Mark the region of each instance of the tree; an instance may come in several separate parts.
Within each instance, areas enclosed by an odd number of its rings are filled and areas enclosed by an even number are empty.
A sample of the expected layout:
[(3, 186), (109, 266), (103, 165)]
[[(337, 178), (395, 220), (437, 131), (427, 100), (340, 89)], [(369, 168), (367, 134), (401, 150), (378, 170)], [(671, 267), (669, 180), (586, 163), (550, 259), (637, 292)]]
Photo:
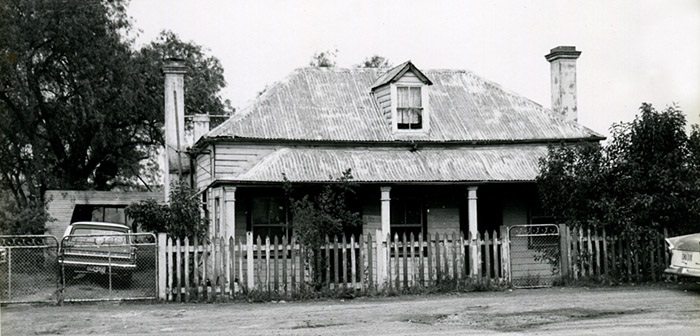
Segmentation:
[[(185, 90), (186, 114), (230, 115), (233, 110), (229, 100), (224, 100), (219, 94), (226, 85), (223, 68), (217, 57), (205, 55), (206, 50), (201, 46), (193, 42), (183, 42), (173, 31), (162, 31), (155, 41), (141, 48), (139, 53), (152, 67), (153, 72), (151, 76), (153, 80), (151, 85), (155, 86), (156, 96), (163, 98), (163, 79), (160, 71), (166, 58), (178, 58), (183, 60), (187, 70), (185, 77)], [(160, 104), (161, 116), (163, 112), (163, 104)]]
[(12, 193), (19, 208), (43, 206), (43, 192), (48, 189), (108, 190), (119, 187), (133, 188), (137, 177), (145, 170), (154, 175), (158, 167), (153, 162), (155, 151), (163, 145), (163, 77), (160, 71), (164, 56), (181, 56), (189, 68), (188, 113), (209, 112), (213, 114), (224, 114), (231, 109), (217, 94), (224, 85), (221, 65), (216, 58), (206, 56), (200, 46), (180, 41), (173, 33), (163, 32), (158, 40), (138, 51), (134, 50), (132, 42), (124, 37), (132, 27), (125, 11), (126, 0), (104, 1), (94, 0), (57, 1), (12, 0), (0, 2), (0, 116), (0, 187)]
[(120, 31), (130, 29), (130, 24), (126, 18), (123, 1), (106, 2), (96, 1), (31, 1), (18, 0), (2, 2), (0, 14), (3, 18), (0, 28), (0, 48), (4, 56), (0, 60), (0, 114), (4, 122), (0, 125), (3, 183), (16, 197), (20, 204), (28, 202), (26, 192), (36, 199), (48, 188), (107, 189), (109, 180), (118, 175), (134, 175), (130, 170), (141, 160), (149, 156), (162, 137), (158, 118), (153, 110), (155, 98), (149, 97), (141, 74), (145, 72), (147, 64), (136, 62), (129, 46), (120, 35)]
[(610, 143), (606, 147), (591, 144), (579, 145), (563, 145), (557, 148), (550, 148), (548, 156), (540, 161), (540, 172), (537, 180), (543, 205), (560, 221), (574, 227), (606, 228), (608, 232), (648, 239), (657, 239), (664, 228), (672, 235), (692, 232), (700, 229), (700, 215), (698, 203), (700, 196), (700, 135), (696, 126), (688, 137), (685, 131), (686, 120), (682, 112), (675, 105), (659, 112), (649, 104), (642, 104), (639, 115), (632, 122), (615, 125)]
[(361, 63), (357, 65), (356, 66), (356, 67), (361, 68), (390, 68), (391, 64), (388, 59), (382, 56), (377, 55), (373, 55), (373, 56), (367, 58)]
[(311, 62), (310, 60), (309, 66), (314, 67), (336, 67), (336, 61), (338, 49), (333, 50), (329, 50), (315, 53), (312, 57)]

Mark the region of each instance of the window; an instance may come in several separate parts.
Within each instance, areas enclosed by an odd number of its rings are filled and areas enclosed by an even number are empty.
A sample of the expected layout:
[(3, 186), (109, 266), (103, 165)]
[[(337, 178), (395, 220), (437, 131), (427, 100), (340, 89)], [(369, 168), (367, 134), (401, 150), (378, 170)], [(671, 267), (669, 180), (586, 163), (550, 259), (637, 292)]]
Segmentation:
[(424, 223), (425, 224), (423, 213), (424, 213), (424, 208), (422, 200), (415, 198), (392, 198), (391, 203), (390, 224), (391, 222), (391, 236), (393, 240), (398, 233), (399, 239), (403, 239), (403, 235), (406, 235), (407, 242), (409, 240), (412, 234), (416, 240), (419, 233), (425, 237)]
[(258, 235), (264, 241), (267, 236), (273, 241), (276, 235), (279, 239), (288, 234), (287, 217), (287, 209), (283, 198), (269, 197), (252, 198), (252, 216), (251, 220), (253, 236), (257, 240)]
[(397, 129), (423, 129), (423, 124), (422, 120), (423, 118), (422, 95), (420, 87), (397, 87)]
[(209, 223), (210, 217), (208, 202), (208, 200), (207, 196), (208, 192), (203, 192), (201, 195), (201, 205), (204, 218), (206, 223)]
[[(126, 215), (125, 211), (126, 205), (91, 205), (77, 204), (74, 208), (70, 222), (71, 223), (82, 221), (93, 221), (102, 222), (121, 223), (132, 227), (133, 220)], [(136, 232), (135, 227), (133, 232)]]
[(214, 200), (214, 211), (213, 215), (214, 223), (214, 230), (212, 234), (217, 237), (220, 235), (220, 227), (221, 223), (220, 214), (221, 210), (220, 199), (219, 197), (215, 197)]

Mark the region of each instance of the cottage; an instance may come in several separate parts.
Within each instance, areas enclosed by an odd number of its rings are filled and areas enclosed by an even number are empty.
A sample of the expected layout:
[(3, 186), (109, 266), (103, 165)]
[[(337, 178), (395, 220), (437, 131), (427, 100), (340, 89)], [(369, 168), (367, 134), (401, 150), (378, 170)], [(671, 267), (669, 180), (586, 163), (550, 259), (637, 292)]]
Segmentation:
[[(292, 231), (282, 186), (284, 176), (294, 183), (312, 188), (349, 169), (360, 187), (357, 208), (363, 219), (363, 226), (353, 233), (429, 234), (458, 232), (475, 234), (517, 224), (536, 223), (550, 220), (538, 205), (535, 181), (538, 171), (538, 159), (546, 155), (548, 145), (564, 142), (601, 141), (602, 136), (576, 122), (576, 60), (581, 53), (573, 47), (556, 47), (546, 57), (552, 68), (552, 110), (465, 70), (423, 70), (409, 60), (391, 69), (337, 68), (305, 68), (296, 70), (285, 79), (272, 86), (251, 104), (214, 129), (202, 135), (191, 150), (191, 162), (173, 153), (168, 163), (173, 174), (188, 161), (192, 181), (201, 194), (203, 204), (211, 223), (211, 235), (244, 239), (248, 231), (255, 236), (289, 235)], [(175, 130), (182, 106), (182, 68), (175, 62), (166, 67), (166, 127), (169, 131), (169, 148), (178, 148), (183, 132)], [(200, 133), (206, 118), (199, 117), (194, 129)]]

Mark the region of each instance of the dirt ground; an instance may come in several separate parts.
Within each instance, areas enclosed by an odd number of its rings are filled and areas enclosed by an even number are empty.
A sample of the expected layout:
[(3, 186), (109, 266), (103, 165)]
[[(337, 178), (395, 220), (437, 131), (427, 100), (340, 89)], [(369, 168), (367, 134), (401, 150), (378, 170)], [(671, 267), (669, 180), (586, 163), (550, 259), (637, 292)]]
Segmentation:
[(201, 304), (98, 303), (72, 304), (61, 307), (45, 306), (14, 305), (0, 308), (0, 330), (2, 335), (103, 334), (226, 335), (459, 335), (523, 334), (552, 335), (700, 335), (700, 284), (658, 284), (658, 285), (599, 288), (568, 287), (443, 295), (366, 298), (303, 302)]

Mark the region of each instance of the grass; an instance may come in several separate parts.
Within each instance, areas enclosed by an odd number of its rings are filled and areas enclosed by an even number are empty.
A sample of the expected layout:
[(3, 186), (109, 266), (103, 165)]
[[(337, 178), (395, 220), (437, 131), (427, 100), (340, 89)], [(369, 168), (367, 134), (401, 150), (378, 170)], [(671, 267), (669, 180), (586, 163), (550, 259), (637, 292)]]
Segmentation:
[(253, 290), (242, 289), (235, 299), (236, 301), (257, 302), (276, 302), (288, 300), (297, 301), (324, 299), (348, 300), (360, 297), (394, 297), (404, 295), (419, 295), (495, 291), (502, 291), (508, 288), (507, 282), (483, 278), (475, 279), (470, 278), (464, 279), (455, 279), (447, 277), (428, 286), (416, 285), (398, 289), (387, 284), (381, 288), (366, 288), (362, 290), (342, 287), (338, 288), (329, 288), (325, 286), (314, 286), (308, 284), (288, 293), (271, 291)]

